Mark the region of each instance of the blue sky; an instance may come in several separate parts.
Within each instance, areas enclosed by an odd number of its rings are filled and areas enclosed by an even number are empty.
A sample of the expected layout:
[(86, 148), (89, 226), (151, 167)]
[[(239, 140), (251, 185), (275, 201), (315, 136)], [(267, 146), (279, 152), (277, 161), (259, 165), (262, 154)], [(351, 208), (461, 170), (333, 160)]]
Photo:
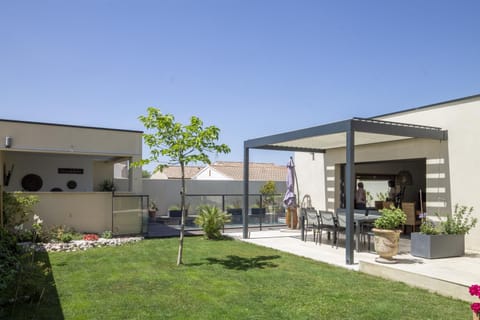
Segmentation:
[[(367, 1), (247, 0), (107, 1), (97, 0), (69, 1), (23, 0), (13, 1), (0, 0), (0, 118), (138, 130), (144, 130), (137, 118), (150, 106), (158, 107), (162, 112), (174, 114), (177, 120), (184, 122), (192, 115), (199, 116), (206, 125), (217, 125), (221, 130), (220, 142), (229, 144), (233, 152), (211, 160), (243, 160), (243, 141), (259, 137), (355, 117), (368, 117), (480, 93), (480, 32), (480, 1)], [(288, 154), (269, 151), (252, 151), (251, 161), (288, 162)]]

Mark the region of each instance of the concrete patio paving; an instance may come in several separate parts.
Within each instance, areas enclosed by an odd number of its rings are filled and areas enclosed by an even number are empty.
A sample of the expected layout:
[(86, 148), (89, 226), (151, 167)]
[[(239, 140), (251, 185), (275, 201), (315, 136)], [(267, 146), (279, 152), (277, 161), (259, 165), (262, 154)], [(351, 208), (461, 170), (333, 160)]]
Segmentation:
[(348, 266), (345, 261), (345, 250), (341, 242), (338, 248), (333, 247), (326, 239), (320, 244), (315, 244), (309, 236), (307, 241), (301, 241), (300, 230), (273, 229), (250, 232), (250, 239), (242, 239), (242, 232), (228, 232), (228, 235), (246, 242), (274, 249), (356, 271), (362, 272), (392, 280), (403, 282), (412, 286), (423, 288), (436, 293), (470, 302), (477, 301), (468, 293), (468, 287), (473, 284), (480, 284), (480, 253), (473, 253), (467, 252), (465, 256), (445, 259), (426, 259), (410, 256), (410, 239), (401, 239), (399, 254), (395, 257), (398, 263), (388, 265), (375, 262), (376, 254), (372, 252), (361, 251), (354, 253), (354, 264)]

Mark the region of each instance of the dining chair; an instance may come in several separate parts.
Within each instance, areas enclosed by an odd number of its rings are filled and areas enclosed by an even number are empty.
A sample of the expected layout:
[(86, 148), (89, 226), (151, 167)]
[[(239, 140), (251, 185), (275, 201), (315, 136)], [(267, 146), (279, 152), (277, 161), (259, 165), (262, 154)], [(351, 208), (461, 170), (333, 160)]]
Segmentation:
[(344, 214), (338, 214), (336, 218), (336, 246), (338, 249), (338, 245), (339, 233), (345, 233), (346, 231), (346, 215)]
[(336, 221), (335, 217), (333, 213), (329, 211), (319, 211), (319, 220), (320, 224), (319, 233), (317, 239), (319, 244), (320, 243), (321, 245), (323, 231), (327, 231), (327, 238), (330, 239), (330, 235), (333, 234), (333, 238), (332, 247), (333, 247), (337, 240), (336, 235)]
[(319, 222), (319, 218), (317, 210), (314, 210), (316, 209), (312, 207), (310, 208), (302, 208), (303, 214), (305, 218), (305, 234), (304, 241), (307, 241), (308, 234), (308, 230), (312, 230), (313, 234), (313, 240), (316, 244), (316, 238), (319, 228), (320, 223)]

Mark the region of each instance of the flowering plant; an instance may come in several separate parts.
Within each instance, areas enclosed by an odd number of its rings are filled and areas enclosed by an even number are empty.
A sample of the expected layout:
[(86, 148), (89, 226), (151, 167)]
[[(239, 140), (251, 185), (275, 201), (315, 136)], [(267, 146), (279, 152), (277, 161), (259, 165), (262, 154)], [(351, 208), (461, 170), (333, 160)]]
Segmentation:
[(83, 236), (83, 240), (88, 241), (97, 241), (99, 238), (99, 236), (95, 234), (86, 234)]
[(439, 222), (435, 223), (427, 219), (427, 214), (425, 213), (419, 214), (422, 221), (420, 228), (420, 232), (424, 234), (434, 235), (443, 234), (468, 234), (470, 230), (476, 226), (478, 219), (471, 216), (473, 212), (473, 207), (469, 207), (457, 204), (456, 204), (454, 208), (454, 213), (450, 216), (443, 218), (437, 213), (434, 214), (437, 216)]
[[(469, 291), (472, 296), (476, 296), (480, 298), (480, 285), (477, 285), (475, 284), (470, 286)], [(475, 314), (480, 315), (480, 303), (476, 302), (471, 304), (471, 309)]]

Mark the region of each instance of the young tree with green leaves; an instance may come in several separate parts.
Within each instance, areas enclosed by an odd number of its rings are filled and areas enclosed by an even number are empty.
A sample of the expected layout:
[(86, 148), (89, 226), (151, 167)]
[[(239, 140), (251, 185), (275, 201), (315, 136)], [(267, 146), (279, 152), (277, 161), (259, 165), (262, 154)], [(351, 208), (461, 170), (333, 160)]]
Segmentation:
[[(184, 231), (186, 218), (185, 201), (185, 166), (191, 163), (199, 163), (210, 164), (209, 153), (230, 153), (230, 148), (225, 144), (217, 144), (219, 137), (220, 129), (214, 126), (204, 127), (202, 120), (194, 116), (190, 117), (190, 123), (184, 124), (175, 121), (175, 117), (170, 114), (162, 114), (160, 110), (153, 107), (148, 107), (146, 116), (139, 116), (139, 120), (143, 123), (148, 132), (143, 134), (144, 141), (150, 150), (150, 157), (133, 163), (133, 166), (140, 166), (151, 163), (158, 163), (153, 172), (161, 171), (169, 165), (180, 165), (181, 171), (181, 208), (182, 212), (179, 245), (177, 261), (177, 265), (182, 264)], [(163, 161), (168, 158), (168, 162)]]

